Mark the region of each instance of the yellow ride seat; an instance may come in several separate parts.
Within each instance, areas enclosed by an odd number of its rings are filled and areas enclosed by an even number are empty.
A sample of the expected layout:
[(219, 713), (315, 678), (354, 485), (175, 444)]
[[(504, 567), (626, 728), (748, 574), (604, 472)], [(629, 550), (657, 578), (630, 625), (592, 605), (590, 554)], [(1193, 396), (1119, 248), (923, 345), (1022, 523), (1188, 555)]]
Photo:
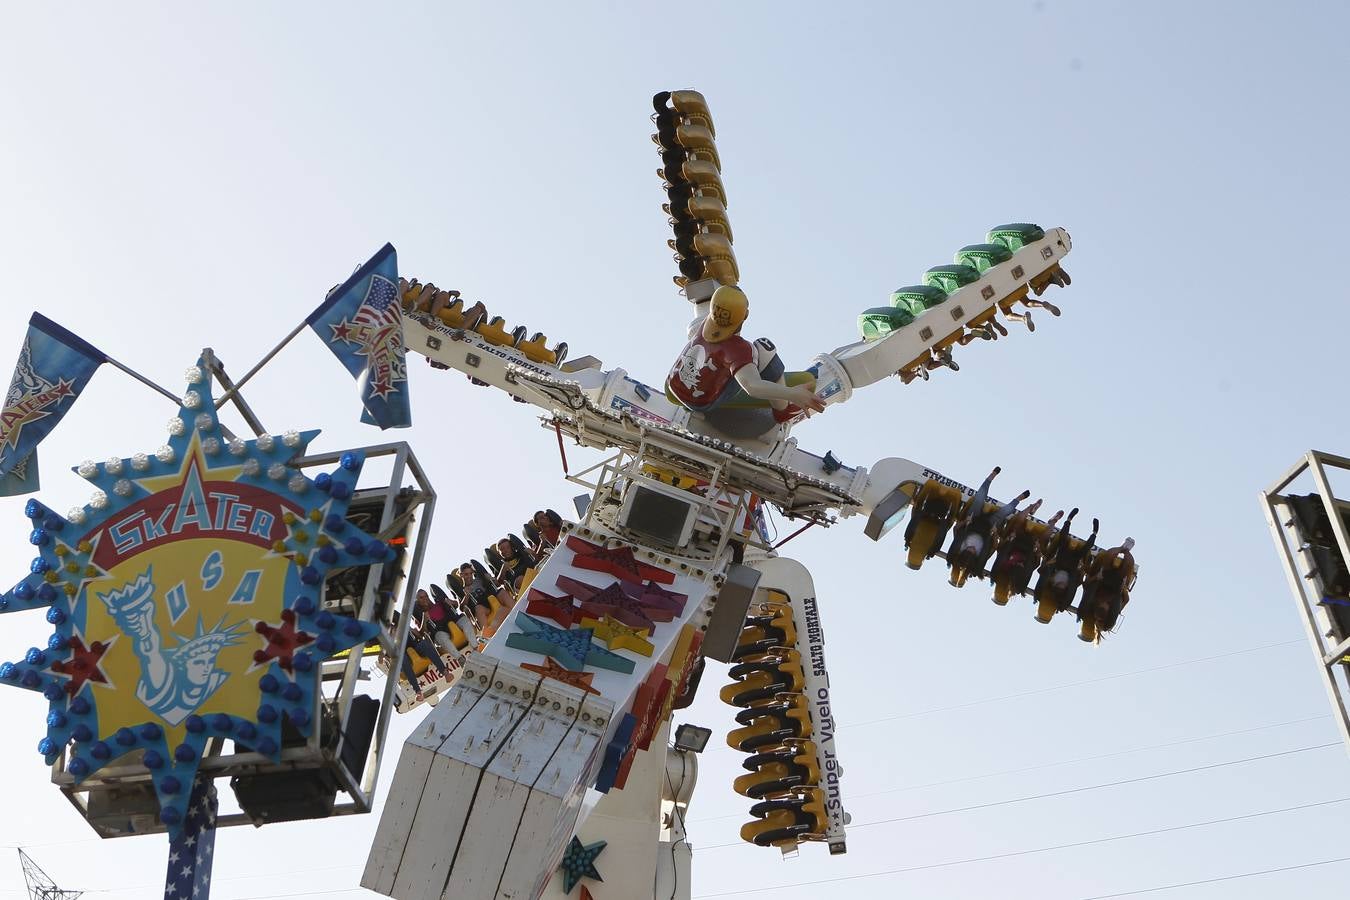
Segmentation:
[(546, 345), (547, 337), (541, 332), (537, 332), (527, 340), (521, 340), (516, 346), (527, 358), (535, 362), (554, 366), (557, 362), (557, 356), (555, 352), (548, 349)]

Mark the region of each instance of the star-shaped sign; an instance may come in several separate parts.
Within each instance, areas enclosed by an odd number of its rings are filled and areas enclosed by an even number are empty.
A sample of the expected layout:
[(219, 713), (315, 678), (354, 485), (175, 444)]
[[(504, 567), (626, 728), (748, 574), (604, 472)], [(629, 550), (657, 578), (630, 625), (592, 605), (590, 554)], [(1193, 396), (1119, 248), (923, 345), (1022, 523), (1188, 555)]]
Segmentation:
[[(47, 735), (38, 746), (50, 765), (63, 756), (76, 784), (127, 753), (139, 751), (160, 802), (160, 819), (173, 836), (181, 833), (188, 813), (189, 794), (208, 740), (222, 737), (276, 760), (284, 721), (305, 736), (311, 732), (321, 661), (374, 637), (379, 626), (321, 610), (318, 597), (329, 570), (389, 561), (394, 551), (346, 521), (346, 511), (365, 458), (358, 451), (343, 454), (339, 468), (311, 479), (290, 464), (318, 432), (263, 435), (246, 442), (226, 436), (220, 427), (209, 381), (199, 359), (164, 446), (154, 453), (82, 464), (77, 471), (99, 490), (89, 504), (61, 516), (34, 498), (24, 507), (31, 524), (30, 542), (39, 551), (24, 579), (0, 597), (0, 613), (43, 608), (54, 631), (44, 647), (33, 647), (18, 661), (0, 664), (0, 682), (40, 692), (49, 700)], [(257, 658), (243, 639), (252, 621), (266, 641)]]
[(506, 646), (516, 649), (540, 654), (555, 659), (570, 671), (581, 671), (586, 665), (629, 674), (634, 670), (634, 662), (609, 651), (593, 646), (593, 632), (587, 628), (565, 629), (557, 628), (523, 613), (518, 613), (514, 622), (521, 630), (507, 635)]
[(578, 568), (607, 573), (629, 582), (640, 584), (646, 579), (664, 584), (674, 583), (674, 573), (661, 568), (639, 563), (629, 547), (605, 548), (574, 536), (568, 536), (566, 546), (575, 553), (571, 564)]
[(606, 841), (599, 841), (585, 845), (574, 835), (559, 864), (559, 868), (563, 875), (564, 885), (564, 893), (570, 893), (582, 878), (590, 878), (599, 881), (604, 881), (595, 867), (594, 862), (607, 845)]
[(624, 591), (621, 582), (616, 581), (608, 587), (601, 589), (565, 576), (559, 576), (558, 585), (580, 601), (582, 611), (594, 618), (602, 618), (606, 613), (632, 627), (644, 629), (649, 634), (654, 633), (656, 621), (668, 622), (673, 620), (674, 612), (663, 608), (650, 608)]
[(546, 657), (543, 665), (528, 663), (520, 663), (520, 668), (534, 672), (548, 678), (554, 679), (592, 694), (601, 693), (591, 686), (595, 673), (571, 671), (558, 664), (552, 657)]
[(583, 616), (580, 624), (584, 628), (591, 628), (596, 638), (603, 641), (610, 650), (629, 650), (640, 655), (651, 657), (654, 651), (654, 645), (643, 636), (643, 629), (628, 626), (606, 613), (600, 620)]
[(527, 594), (526, 612), (532, 615), (546, 617), (568, 629), (577, 623), (577, 608), (570, 595), (555, 596), (533, 587)]

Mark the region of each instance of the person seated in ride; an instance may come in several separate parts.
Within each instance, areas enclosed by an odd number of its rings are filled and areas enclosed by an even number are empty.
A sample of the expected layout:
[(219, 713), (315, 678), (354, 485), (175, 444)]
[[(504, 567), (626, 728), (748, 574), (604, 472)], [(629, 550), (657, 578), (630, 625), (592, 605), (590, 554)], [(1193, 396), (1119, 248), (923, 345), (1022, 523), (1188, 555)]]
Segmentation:
[(948, 551), (948, 563), (952, 573), (950, 579), (953, 585), (960, 586), (962, 574), (969, 573), (980, 574), (993, 551), (996, 533), (1006, 519), (1014, 513), (1018, 504), (1029, 497), (1030, 492), (1025, 490), (1015, 498), (991, 511), (986, 511), (989, 489), (993, 480), (1002, 470), (996, 466), (982, 483), (972, 500), (967, 503), (960, 519), (955, 524), (952, 543)]
[(1082, 542), (1074, 540), (1070, 532), (1072, 522), (1078, 511), (1075, 507), (1070, 512), (1063, 527), (1047, 541), (1047, 548), (1036, 589), (1037, 600), (1040, 605), (1035, 618), (1044, 624), (1050, 621), (1051, 611), (1045, 607), (1051, 604), (1056, 611), (1062, 611), (1068, 608), (1083, 579), (1086, 560), (1094, 545), (1100, 523), (1094, 517), (1092, 533)]
[(702, 415), (714, 428), (732, 437), (759, 437), (779, 423), (790, 422), (807, 411), (822, 412), (825, 403), (814, 394), (814, 378), (808, 375), (802, 383), (790, 387), (785, 381), (784, 366), (768, 339), (749, 342), (739, 334), (748, 315), (748, 300), (741, 288), (723, 284), (714, 291), (704, 316), (690, 325), (689, 340), (666, 379), (666, 395), (674, 402)]
[[(1033, 527), (1032, 518), (1041, 506), (1043, 500), (1039, 499), (1027, 507), (1014, 513), (1005, 523), (999, 536), (997, 555), (991, 569), (991, 575), (996, 582), (1006, 577), (1007, 594), (1024, 593), (1031, 577), (1041, 560), (1041, 528)], [(1044, 526), (1046, 530), (1051, 530), (1064, 514), (1064, 510), (1058, 510)], [(996, 594), (996, 603), (1005, 604), (1008, 598), (1005, 594), (1000, 600)]]
[(553, 548), (559, 542), (562, 523), (561, 517), (555, 512), (551, 510), (541, 510), (535, 512), (525, 530), (527, 534), (531, 530), (531, 526), (538, 538), (531, 536), (531, 551), (537, 555)]
[(1083, 596), (1079, 606), (1079, 619), (1082, 624), (1079, 638), (1092, 643), (1100, 639), (1101, 633), (1113, 630), (1123, 608), (1127, 604), (1135, 576), (1135, 562), (1131, 552), (1135, 542), (1128, 536), (1121, 545), (1099, 553), (1090, 561), (1083, 587)]
[(464, 599), (472, 605), (473, 613), (477, 626), (477, 633), (481, 634), (491, 626), (492, 609), (491, 598), (495, 592), (490, 578), (480, 564), (471, 561), (461, 564), (458, 571), (458, 576), (463, 587)]
[(520, 592), (522, 581), (529, 571), (536, 566), (536, 561), (517, 537), (511, 535), (498, 541), (496, 545), (496, 550), (501, 562), (498, 574), (498, 580), (516, 594)]
[(401, 666), (402, 675), (416, 691), (418, 683), (418, 674), (415, 669), (410, 651), (414, 651), (429, 663), (437, 668), (442, 677), (449, 678), (449, 671), (441, 657), (434, 642), (426, 634), (414, 619), (408, 634), (406, 647)]
[(424, 633), (430, 636), (435, 645), (449, 655), (454, 656), (457, 652), (450, 630), (450, 625), (456, 618), (454, 610), (446, 602), (442, 602), (439, 598), (433, 599), (426, 590), (418, 589), (416, 596), (416, 608), (423, 618)]

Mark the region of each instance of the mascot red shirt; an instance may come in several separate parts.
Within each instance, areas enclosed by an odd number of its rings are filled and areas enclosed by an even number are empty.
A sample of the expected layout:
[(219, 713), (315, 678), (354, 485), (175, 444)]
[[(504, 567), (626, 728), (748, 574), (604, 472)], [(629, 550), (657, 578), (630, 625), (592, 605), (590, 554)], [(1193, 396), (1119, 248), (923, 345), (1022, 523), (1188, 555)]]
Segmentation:
[(667, 390), (685, 406), (696, 411), (708, 411), (739, 389), (734, 375), (744, 366), (754, 363), (755, 355), (752, 344), (737, 334), (716, 342), (706, 341), (701, 330), (697, 330), (673, 366), (666, 383)]

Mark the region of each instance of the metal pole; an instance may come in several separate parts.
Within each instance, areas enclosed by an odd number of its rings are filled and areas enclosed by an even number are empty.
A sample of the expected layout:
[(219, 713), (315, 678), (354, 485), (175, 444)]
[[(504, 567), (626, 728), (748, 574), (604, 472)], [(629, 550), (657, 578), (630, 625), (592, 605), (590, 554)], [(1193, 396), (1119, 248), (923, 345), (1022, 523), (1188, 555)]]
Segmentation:
[(235, 384), (234, 388), (229, 388), (217, 401), (218, 405), (233, 397), (248, 381), (280, 352), (288, 343), (306, 327), (307, 323), (302, 321)]
[(144, 376), (122, 363), (111, 357), (104, 354), (105, 361), (171, 400), (176, 404), (181, 406), (182, 398)]
[(216, 379), (224, 388), (240, 414), (257, 437), (267, 432), (260, 421), (249, 406), (238, 393), (238, 387), (225, 372), (223, 364), (210, 348), (205, 348), (203, 352), (203, 356)]

